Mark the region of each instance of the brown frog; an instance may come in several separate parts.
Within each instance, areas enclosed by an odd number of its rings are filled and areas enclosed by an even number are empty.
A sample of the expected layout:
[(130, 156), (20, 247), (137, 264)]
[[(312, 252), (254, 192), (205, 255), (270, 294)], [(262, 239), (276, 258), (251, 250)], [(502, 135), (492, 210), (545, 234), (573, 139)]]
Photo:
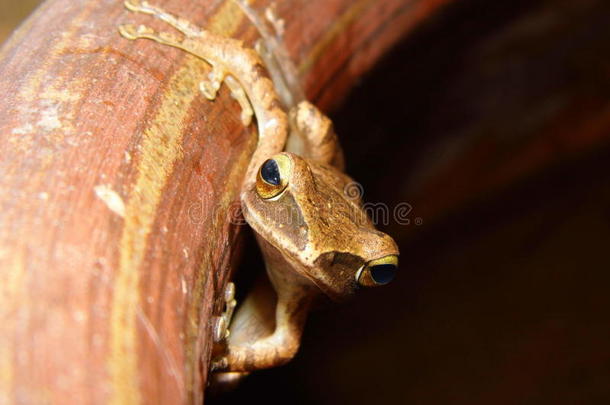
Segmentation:
[(315, 300), (321, 296), (340, 300), (352, 294), (356, 288), (383, 285), (391, 281), (398, 266), (398, 249), (392, 238), (376, 229), (366, 214), (359, 196), (351, 196), (346, 190), (355, 183), (343, 172), (343, 156), (329, 119), (310, 103), (303, 101), (286, 114), (282, 108), (271, 80), (265, 74), (258, 54), (239, 41), (210, 33), (143, 1), (125, 1), (128, 10), (152, 15), (170, 24), (185, 36), (181, 38), (169, 33), (157, 33), (148, 27), (127, 25), (120, 27), (121, 34), (128, 39), (146, 38), (187, 51), (207, 62), (213, 68), (207, 80), (203, 80), (200, 87), (203, 94), (212, 101), (224, 81), (242, 107), (243, 125), (249, 125), (254, 114), (258, 124), (259, 143), (246, 174), (241, 195), (242, 206), (245, 218), (254, 231), (264, 257), (268, 280), (262, 279), (232, 316), (235, 305), (233, 285), (229, 284), (225, 297), (228, 309), (215, 326), (215, 339), (225, 345), (220, 355), (213, 363), (213, 370), (222, 371), (226, 381), (250, 371), (281, 365), (290, 360), (297, 352), (306, 318)]
[(272, 290), (259, 283), (256, 290), (243, 303), (233, 318), (226, 356), (216, 363), (217, 370), (248, 371), (280, 365), (290, 360), (298, 349), (306, 317), (316, 298), (325, 295), (338, 301), (350, 295), (360, 286), (364, 287), (383, 285), (391, 281), (398, 266), (398, 249), (392, 238), (376, 229), (366, 214), (359, 196), (352, 196), (348, 189), (355, 184), (353, 180), (339, 170), (342, 165), (342, 158), (337, 140), (329, 120), (311, 104), (304, 102), (291, 111), (291, 126), (294, 130), (287, 147), (290, 151), (274, 155), (260, 166), (255, 183), (242, 192), (242, 206), (245, 218), (254, 231), (263, 255)]

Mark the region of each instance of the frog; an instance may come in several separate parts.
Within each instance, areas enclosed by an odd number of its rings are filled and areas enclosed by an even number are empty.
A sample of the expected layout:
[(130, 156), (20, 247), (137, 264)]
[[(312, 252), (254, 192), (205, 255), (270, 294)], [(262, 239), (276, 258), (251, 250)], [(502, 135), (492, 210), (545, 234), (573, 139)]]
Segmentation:
[(344, 157), (331, 120), (310, 102), (303, 100), (286, 112), (279, 101), (272, 82), (264, 73), (263, 64), (255, 51), (237, 40), (213, 34), (144, 1), (128, 0), (124, 3), (130, 11), (153, 15), (171, 25), (183, 34), (183, 39), (169, 33), (158, 33), (145, 26), (122, 25), (119, 30), (124, 37), (133, 40), (143, 38), (181, 49), (202, 59), (212, 67), (209, 77), (201, 83), (200, 89), (208, 99), (213, 100), (221, 84), (225, 83), (242, 108), (242, 123), (247, 126), (256, 118), (259, 141), (245, 174), (240, 197), (243, 216), (253, 231), (261, 251), (266, 270), (240, 305), (236, 309), (235, 286), (229, 282), (224, 294), (225, 312), (218, 317), (214, 327), (214, 340), (221, 346), (210, 366), (221, 377), (216, 381), (229, 381), (253, 371), (283, 365), (296, 356), (308, 315), (316, 303), (327, 298), (337, 301), (344, 301), (360, 288), (383, 286), (393, 280), (398, 268), (399, 247), (390, 236), (378, 230), (368, 216), (360, 195), (348, 191), (355, 183), (344, 171)]
[[(341, 164), (338, 142), (328, 141), (337, 138), (319, 129), (328, 125), (315, 125), (328, 119), (312, 105), (302, 102), (291, 116), (308, 116), (298, 124), (301, 148), (289, 144), (286, 151), (272, 156), (260, 166), (255, 184), (243, 192), (242, 209), (246, 220), (253, 230), (262, 253), (268, 277), (275, 293), (274, 317), (269, 317), (270, 311), (262, 307), (261, 294), (245, 301), (233, 318), (228, 353), (219, 368), (231, 371), (249, 371), (281, 365), (291, 360), (298, 350), (307, 315), (314, 304), (325, 296), (337, 301), (347, 300), (358, 288), (385, 285), (391, 281), (398, 266), (398, 247), (391, 237), (377, 230), (365, 211), (360, 197), (346, 192), (355, 182), (340, 170)], [(320, 149), (311, 146), (321, 144), (330, 145), (326, 154), (306, 152)], [(252, 320), (258, 320), (258, 325), (252, 325)], [(231, 342), (250, 342), (238, 345)], [(252, 336), (258, 336), (258, 340), (252, 341)], [(260, 328), (266, 321), (265, 331)]]

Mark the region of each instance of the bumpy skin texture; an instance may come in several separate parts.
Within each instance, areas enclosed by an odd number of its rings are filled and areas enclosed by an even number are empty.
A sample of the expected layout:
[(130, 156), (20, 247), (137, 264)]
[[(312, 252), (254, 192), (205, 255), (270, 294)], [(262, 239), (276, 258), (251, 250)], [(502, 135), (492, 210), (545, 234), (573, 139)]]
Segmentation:
[[(121, 34), (128, 39), (144, 38), (182, 49), (202, 59), (212, 66), (210, 77), (199, 86), (206, 97), (213, 99), (224, 80), (242, 107), (242, 120), (246, 126), (251, 122), (252, 114), (256, 116), (260, 139), (246, 174), (241, 196), (244, 216), (255, 232), (264, 258), (269, 281), (261, 280), (237, 310), (230, 327), (230, 335), (224, 331), (229, 322), (235, 304), (231, 293), (226, 296), (228, 311), (216, 336), (225, 344), (224, 354), (213, 363), (215, 371), (224, 371), (220, 380), (229, 381), (250, 371), (281, 365), (290, 360), (297, 352), (306, 318), (312, 303), (318, 296), (325, 295), (338, 300), (350, 295), (358, 285), (358, 278), (371, 262), (388, 259), (397, 264), (398, 248), (391, 237), (376, 230), (363, 208), (359, 195), (353, 197), (346, 191), (354, 182), (343, 173), (343, 156), (330, 120), (311, 104), (304, 100), (287, 114), (282, 110), (272, 81), (267, 77), (259, 56), (240, 41), (214, 35), (145, 2), (129, 0), (124, 3), (131, 11), (154, 15), (182, 32), (184, 39), (168, 33), (156, 33), (148, 27), (127, 25), (119, 27)], [(272, 198), (262, 197), (259, 188), (264, 180), (258, 171), (267, 158), (284, 162), (280, 175), (284, 187)], [(290, 129), (290, 137), (284, 153), (284, 147)]]

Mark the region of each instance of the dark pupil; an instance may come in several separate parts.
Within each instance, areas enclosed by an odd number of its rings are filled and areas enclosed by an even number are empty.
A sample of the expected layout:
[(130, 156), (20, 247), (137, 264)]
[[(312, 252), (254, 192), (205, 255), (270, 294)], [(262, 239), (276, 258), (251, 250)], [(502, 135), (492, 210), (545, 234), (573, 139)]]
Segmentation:
[(394, 277), (396, 268), (393, 264), (379, 264), (381, 265), (372, 266), (370, 269), (370, 274), (374, 281), (378, 284), (386, 284), (392, 281)]
[(280, 184), (280, 175), (278, 166), (275, 160), (270, 159), (265, 161), (261, 168), (261, 176), (264, 181), (268, 183), (276, 186)]

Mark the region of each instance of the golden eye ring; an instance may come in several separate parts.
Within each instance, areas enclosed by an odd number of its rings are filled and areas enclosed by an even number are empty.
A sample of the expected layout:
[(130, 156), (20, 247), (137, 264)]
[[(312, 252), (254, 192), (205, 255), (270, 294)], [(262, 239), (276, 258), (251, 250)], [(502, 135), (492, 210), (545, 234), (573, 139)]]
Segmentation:
[(356, 279), (359, 284), (366, 287), (378, 286), (385, 285), (392, 281), (393, 278), (398, 267), (398, 256), (394, 255), (390, 255), (373, 260), (360, 268), (356, 275)]
[(260, 197), (267, 200), (269, 199), (278, 198), (286, 188), (291, 175), (292, 168), (290, 158), (283, 154), (279, 154), (265, 161), (261, 166), (257, 174), (256, 185), (256, 191)]

